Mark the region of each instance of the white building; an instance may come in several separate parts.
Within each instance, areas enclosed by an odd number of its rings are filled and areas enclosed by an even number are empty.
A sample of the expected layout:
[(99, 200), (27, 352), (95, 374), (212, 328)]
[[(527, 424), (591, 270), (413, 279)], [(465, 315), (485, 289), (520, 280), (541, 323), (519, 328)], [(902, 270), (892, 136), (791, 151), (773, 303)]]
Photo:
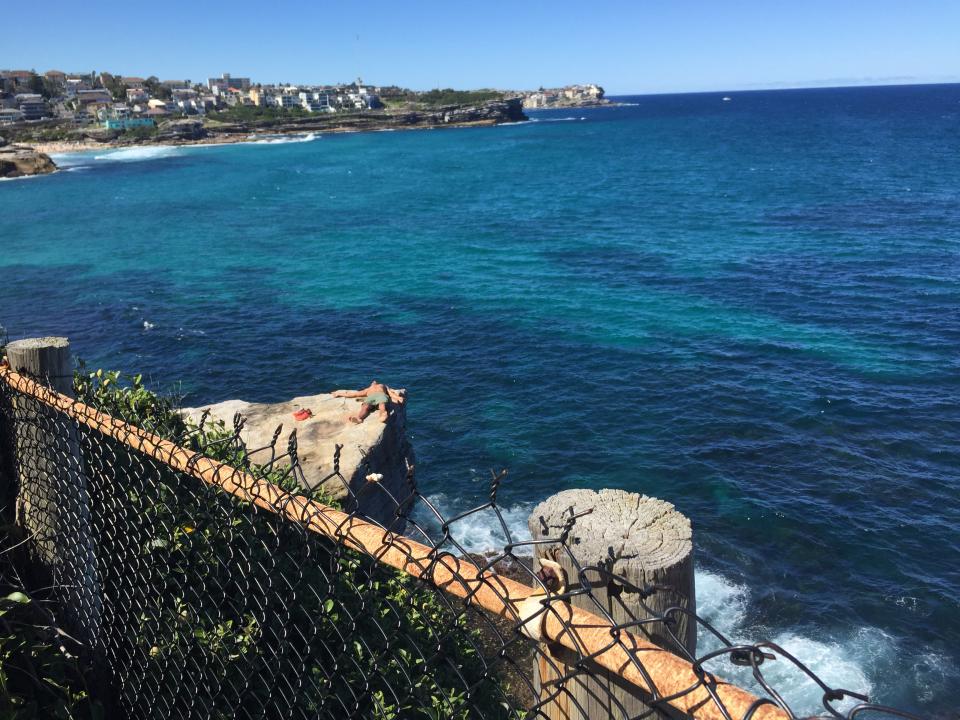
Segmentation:
[(151, 98), (147, 104), (149, 109), (161, 109), (170, 112), (177, 112), (179, 109), (176, 103), (171, 100), (167, 101), (156, 98)]
[(143, 88), (128, 88), (126, 91), (126, 98), (128, 102), (135, 103), (140, 103), (145, 102), (149, 99), (149, 95)]
[(201, 114), (205, 114), (206, 108), (202, 100), (195, 98), (185, 99), (175, 101), (176, 110), (188, 115)]
[(275, 96), (277, 106), (285, 109), (299, 107), (301, 103), (299, 96), (291, 94), (282, 94)]
[(326, 93), (310, 92), (300, 92), (299, 95), (301, 107), (312, 113), (325, 112), (334, 112), (335, 110), (332, 104), (330, 96)]
[(345, 99), (340, 100), (342, 105), (356, 109), (368, 109), (382, 106), (379, 97), (368, 89), (361, 85), (357, 85), (356, 90), (347, 92)]

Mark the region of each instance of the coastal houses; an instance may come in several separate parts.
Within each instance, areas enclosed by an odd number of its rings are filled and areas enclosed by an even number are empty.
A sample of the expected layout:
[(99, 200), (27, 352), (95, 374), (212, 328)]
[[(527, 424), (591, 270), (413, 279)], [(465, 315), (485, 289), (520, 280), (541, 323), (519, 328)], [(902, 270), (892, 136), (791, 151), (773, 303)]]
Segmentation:
[(126, 96), (127, 102), (134, 103), (146, 103), (150, 98), (149, 93), (141, 87), (127, 87), (126, 92)]
[(21, 91), (30, 89), (33, 79), (36, 75), (34, 72), (26, 70), (6, 70), (0, 72), (0, 81), (2, 81), (4, 89), (13, 92)]
[(254, 84), (250, 78), (224, 73), (219, 77), (208, 77), (205, 87), (192, 85), (189, 80), (158, 80), (154, 75), (148, 78), (108, 73), (71, 73), (51, 69), (41, 76), (31, 70), (0, 70), (0, 107), (8, 110), (2, 119), (6, 123), (27, 122), (50, 117), (55, 117), (82, 125), (91, 120), (112, 121), (136, 117), (153, 119), (164, 116), (202, 115), (220, 109), (246, 106), (272, 109), (276, 111), (305, 111), (311, 113), (349, 112), (383, 107), (378, 89), (365, 86), (360, 78), (350, 84), (294, 86), (289, 84), (269, 85)]
[(11, 108), (2, 108), (0, 111), (0, 126), (10, 125), (24, 121), (23, 113), (19, 109)]
[[(0, 122), (8, 135), (31, 137), (69, 137), (81, 127), (96, 123), (104, 130), (125, 132), (154, 127), (162, 120), (213, 115), (212, 119), (237, 123), (256, 122), (310, 114), (358, 113), (384, 108), (380, 90), (386, 91), (392, 110), (406, 102), (414, 111), (418, 105), (436, 105), (432, 98), (418, 99), (421, 93), (393, 86), (384, 88), (365, 85), (360, 77), (349, 83), (327, 84), (262, 84), (228, 73), (208, 78), (205, 84), (194, 84), (188, 79), (159, 80), (154, 74), (145, 77), (106, 72), (76, 72), (49, 70), (42, 74), (32, 70), (0, 70)], [(576, 97), (603, 96), (599, 86), (575, 86)], [(567, 96), (558, 96), (561, 101), (568, 101)], [(546, 103), (554, 101), (552, 94)]]
[(317, 92), (301, 92), (297, 95), (300, 99), (302, 107), (309, 112), (313, 113), (322, 112), (334, 112), (336, 111), (329, 94)]
[(15, 96), (15, 100), (18, 108), (25, 120), (37, 120), (45, 117), (49, 117), (49, 110), (46, 102), (42, 95), (33, 93), (20, 93)]
[(604, 99), (604, 90), (601, 86), (594, 84), (573, 85), (560, 88), (548, 89), (540, 88), (539, 90), (522, 93), (524, 108), (531, 109), (558, 107), (574, 107), (606, 104), (608, 101)]

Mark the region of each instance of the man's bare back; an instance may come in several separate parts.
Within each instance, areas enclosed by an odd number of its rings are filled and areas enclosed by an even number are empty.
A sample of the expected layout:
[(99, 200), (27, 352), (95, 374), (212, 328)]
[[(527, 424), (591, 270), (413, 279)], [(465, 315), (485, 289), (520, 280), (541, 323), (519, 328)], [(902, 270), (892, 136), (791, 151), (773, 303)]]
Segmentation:
[(348, 398), (356, 398), (362, 403), (358, 412), (347, 416), (347, 420), (357, 424), (362, 423), (367, 416), (371, 413), (374, 407), (378, 408), (378, 418), (385, 423), (388, 417), (388, 406), (391, 402), (401, 406), (405, 401), (406, 389), (394, 389), (374, 379), (366, 388), (357, 391), (347, 390), (335, 390), (330, 394), (335, 397)]

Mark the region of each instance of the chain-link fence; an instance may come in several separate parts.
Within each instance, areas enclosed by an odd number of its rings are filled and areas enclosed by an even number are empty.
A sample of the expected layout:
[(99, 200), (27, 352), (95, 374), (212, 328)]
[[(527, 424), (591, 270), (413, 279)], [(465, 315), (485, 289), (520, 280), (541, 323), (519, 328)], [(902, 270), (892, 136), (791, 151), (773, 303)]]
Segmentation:
[[(246, 448), (237, 429), (205, 421), (191, 426), (155, 398), (82, 386), (77, 400), (52, 390), (47, 381), (0, 367), (0, 474), (8, 518), (22, 532), (20, 563), (78, 654), (90, 687), (110, 716), (134, 718), (597, 718), (602, 717), (793, 718), (791, 707), (763, 677), (769, 662), (793, 664), (823, 690), (824, 714), (847, 717), (908, 714), (868, 704), (866, 698), (824, 683), (784, 649), (770, 643), (734, 645), (691, 611), (675, 605), (664, 610), (649, 601), (667, 588), (633, 586), (628, 579), (612, 577), (608, 566), (579, 564), (571, 540), (576, 513), (552, 536), (517, 543), (503, 520), (495, 498), (503, 475), (493, 476), (489, 498), (469, 513), (447, 520), (417, 489), (412, 477), (402, 497), (392, 497), (399, 532), (336, 508), (328, 499), (304, 490), (295, 433), (264, 448)], [(508, 541), (500, 553), (482, 558), (470, 555), (455, 541), (457, 524), (482, 511), (499, 523)], [(614, 581), (636, 594), (645, 616), (624, 621), (599, 594)], [(697, 655), (673, 632), (687, 621), (717, 649)], [(723, 681), (724, 670), (752, 668), (753, 693)], [(532, 560), (544, 547), (573, 564), (574, 577), (564, 576), (559, 564)], [(335, 460), (333, 475), (356, 501)], [(651, 623), (661, 628), (654, 645)]]

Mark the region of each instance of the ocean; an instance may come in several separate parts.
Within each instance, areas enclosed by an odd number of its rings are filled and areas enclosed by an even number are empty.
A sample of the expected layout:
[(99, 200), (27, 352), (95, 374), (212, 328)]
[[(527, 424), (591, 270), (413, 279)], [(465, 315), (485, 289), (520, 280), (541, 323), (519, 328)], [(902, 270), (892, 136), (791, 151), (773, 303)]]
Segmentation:
[[(0, 321), (12, 338), (62, 333), (87, 364), (143, 373), (157, 388), (182, 392), (188, 405), (233, 398), (267, 402), (381, 380), (410, 389), (409, 422), (421, 489), (449, 515), (483, 502), (491, 468), (510, 470), (499, 495), (511, 530), (521, 538), (532, 505), (562, 488), (618, 486), (672, 501), (694, 523), (700, 612), (735, 639), (773, 638), (833, 684), (928, 716), (955, 717), (960, 674), (960, 85), (691, 94), (619, 98), (623, 107), (531, 111), (529, 122), (485, 128), (308, 136), (217, 147), (153, 147), (56, 157), (63, 173), (0, 183)], [(504, 538), (490, 516), (475, 516), (457, 526), (457, 538), (474, 551), (496, 547)], [(820, 692), (800, 675), (783, 673), (775, 681), (800, 714), (818, 712)]]

